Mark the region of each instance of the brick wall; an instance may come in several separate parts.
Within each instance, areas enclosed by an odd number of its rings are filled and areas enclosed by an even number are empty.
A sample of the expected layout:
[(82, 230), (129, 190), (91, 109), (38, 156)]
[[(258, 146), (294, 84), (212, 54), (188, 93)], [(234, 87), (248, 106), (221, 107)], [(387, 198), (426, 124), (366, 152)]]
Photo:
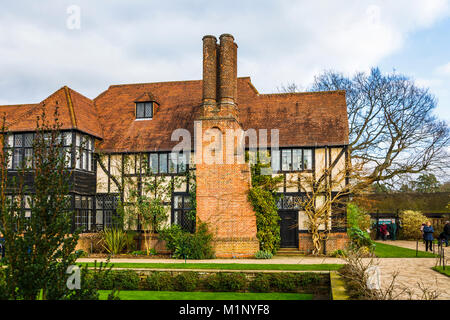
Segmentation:
[[(349, 240), (346, 233), (330, 233), (328, 238), (326, 241), (326, 253), (330, 253), (336, 250), (345, 248)], [(313, 245), (312, 241), (311, 234), (307, 233), (299, 233), (299, 251), (300, 251), (306, 254), (310, 254), (313, 249)], [(322, 249), (322, 253), (324, 253)]]

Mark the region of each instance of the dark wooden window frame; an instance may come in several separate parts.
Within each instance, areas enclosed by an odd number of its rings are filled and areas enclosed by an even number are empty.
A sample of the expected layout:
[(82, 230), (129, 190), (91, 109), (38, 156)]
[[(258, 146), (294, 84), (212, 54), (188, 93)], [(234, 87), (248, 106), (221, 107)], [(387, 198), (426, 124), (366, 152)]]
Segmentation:
[[(173, 192), (172, 194), (171, 205), (171, 225), (173, 225), (175, 221), (175, 214), (179, 212), (181, 219), (190, 219), (186, 217), (190, 212), (193, 208), (192, 207), (192, 200), (190, 199), (189, 201), (190, 205), (188, 206), (185, 205), (185, 198), (191, 198), (191, 195), (187, 192)], [(175, 208), (175, 197), (181, 197), (182, 201), (181, 206), (181, 208)], [(196, 220), (192, 221), (192, 225), (188, 226), (188, 230), (186, 231), (195, 232), (195, 221)]]
[[(135, 102), (135, 115), (137, 120), (142, 119), (153, 119), (154, 109), (154, 103), (151, 101), (143, 101), (141, 102)], [(138, 116), (138, 108), (139, 108), (142, 107), (143, 109), (143, 116), (141, 117)], [(147, 111), (146, 104), (150, 104), (151, 106), (150, 110), (150, 114), (147, 114)]]
[[(315, 148), (301, 147), (282, 147), (278, 149), (279, 153), (279, 170), (274, 171), (274, 173), (284, 173), (307, 172), (314, 172), (315, 168)], [(292, 169), (293, 167), (293, 150), (301, 150), (301, 169), (297, 170)], [(282, 161), (283, 157), (283, 150), (290, 150), (291, 159), (290, 160), (291, 168), (290, 170), (283, 170), (283, 165)], [(304, 151), (306, 150), (311, 150), (311, 169), (304, 169), (305, 152)], [(271, 163), (272, 165), (272, 151), (273, 150), (267, 149), (270, 150)]]

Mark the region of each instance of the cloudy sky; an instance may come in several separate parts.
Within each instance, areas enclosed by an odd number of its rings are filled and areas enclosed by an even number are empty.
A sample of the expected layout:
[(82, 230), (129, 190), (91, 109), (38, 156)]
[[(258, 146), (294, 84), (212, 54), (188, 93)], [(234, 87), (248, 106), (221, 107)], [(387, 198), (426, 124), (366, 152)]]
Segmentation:
[[(276, 92), (281, 85), (294, 82), (304, 88), (310, 85), (315, 75), (327, 68), (349, 74), (379, 65), (384, 72), (396, 71), (411, 76), (422, 86), (428, 87), (440, 99), (436, 114), (450, 122), (450, 0), (427, 0), (363, 1), (359, 0), (299, 1), (246, 1), (205, 1), (201, 0), (179, 1), (127, 1), (123, 0), (93, 1), (70, 0), (46, 1), (12, 1), (0, 0), (0, 104), (37, 103), (65, 84), (92, 99), (112, 84), (201, 79), (202, 36), (208, 34), (219, 35), (223, 33), (233, 33), (238, 44), (238, 76), (250, 76), (257, 89), (262, 93)], [(79, 26), (77, 18), (78, 9), (80, 14)]]

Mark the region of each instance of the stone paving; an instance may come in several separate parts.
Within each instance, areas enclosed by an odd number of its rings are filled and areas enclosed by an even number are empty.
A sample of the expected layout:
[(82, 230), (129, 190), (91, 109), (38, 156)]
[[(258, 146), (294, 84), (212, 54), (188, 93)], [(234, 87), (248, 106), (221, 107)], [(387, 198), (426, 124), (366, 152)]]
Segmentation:
[[(396, 283), (399, 288), (403, 286), (413, 290), (416, 299), (422, 295), (421, 291), (418, 286), (419, 282), (425, 287), (436, 289), (440, 292), (439, 300), (450, 300), (450, 278), (431, 269), (432, 267), (436, 265), (436, 259), (432, 258), (385, 258), (377, 260), (381, 273), (381, 283), (384, 288), (388, 286), (392, 278), (393, 272), (399, 272)], [(399, 298), (407, 299), (408, 295), (404, 294)]]

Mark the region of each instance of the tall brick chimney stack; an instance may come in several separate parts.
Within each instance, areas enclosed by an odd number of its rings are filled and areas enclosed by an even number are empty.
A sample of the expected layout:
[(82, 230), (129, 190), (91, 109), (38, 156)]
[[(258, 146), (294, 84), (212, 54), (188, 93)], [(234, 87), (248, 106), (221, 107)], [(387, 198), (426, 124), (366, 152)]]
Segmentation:
[(220, 37), (219, 71), (219, 87), (220, 105), (220, 109), (224, 111), (224, 113), (228, 113), (228, 116), (237, 116), (236, 99), (237, 101), (237, 45), (234, 41), (234, 37), (229, 34), (222, 34)]
[(222, 117), (233, 118), (238, 121), (237, 94), (237, 45), (234, 41), (234, 37), (229, 34), (222, 34), (220, 37), (220, 44), (217, 44), (217, 38), (211, 35), (207, 35), (203, 37), (203, 112), (202, 116), (205, 118), (211, 118)]
[(203, 37), (203, 104), (205, 106), (216, 107), (218, 98), (217, 93), (218, 82), (217, 65), (218, 58), (217, 51), (217, 38), (211, 35), (207, 35)]
[[(209, 228), (214, 234), (214, 245), (217, 257), (252, 257), (259, 248), (259, 244), (256, 234), (256, 217), (252, 207), (247, 197), (251, 183), (250, 168), (248, 163), (206, 162), (205, 153), (200, 152), (197, 158), (204, 160), (196, 164), (196, 177), (197, 219), (208, 224)], [(215, 37), (208, 35), (203, 38), (203, 100), (200, 113), (196, 120), (201, 120), (202, 144), (204, 151), (210, 144), (205, 133), (211, 130), (218, 134), (217, 139), (221, 140), (221, 147), (223, 152), (217, 152), (224, 155), (227, 149), (225, 136), (230, 130), (235, 132), (243, 130), (239, 121), (237, 103), (237, 46), (232, 35), (228, 34), (221, 34), (219, 46)]]

